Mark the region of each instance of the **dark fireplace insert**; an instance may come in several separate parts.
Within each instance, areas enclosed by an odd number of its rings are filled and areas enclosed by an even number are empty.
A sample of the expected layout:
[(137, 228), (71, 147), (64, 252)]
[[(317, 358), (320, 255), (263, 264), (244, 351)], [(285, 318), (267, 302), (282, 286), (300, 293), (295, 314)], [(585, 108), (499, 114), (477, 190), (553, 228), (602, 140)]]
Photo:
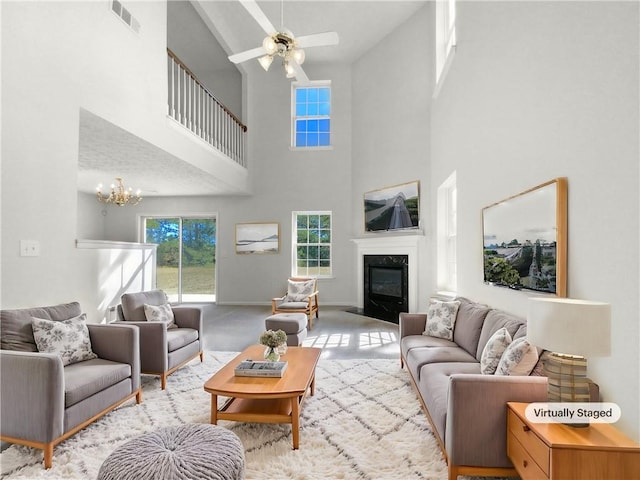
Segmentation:
[(408, 255), (365, 255), (363, 259), (364, 271), (364, 315), (395, 323), (399, 323), (398, 316), (399, 312), (408, 312)]

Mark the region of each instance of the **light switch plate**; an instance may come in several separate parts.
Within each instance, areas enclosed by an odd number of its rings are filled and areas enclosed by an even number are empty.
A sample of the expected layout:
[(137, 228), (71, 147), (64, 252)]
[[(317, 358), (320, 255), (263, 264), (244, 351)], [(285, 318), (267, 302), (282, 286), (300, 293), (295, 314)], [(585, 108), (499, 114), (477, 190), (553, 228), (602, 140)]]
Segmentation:
[(35, 240), (20, 240), (20, 256), (40, 256), (40, 246), (39, 241)]

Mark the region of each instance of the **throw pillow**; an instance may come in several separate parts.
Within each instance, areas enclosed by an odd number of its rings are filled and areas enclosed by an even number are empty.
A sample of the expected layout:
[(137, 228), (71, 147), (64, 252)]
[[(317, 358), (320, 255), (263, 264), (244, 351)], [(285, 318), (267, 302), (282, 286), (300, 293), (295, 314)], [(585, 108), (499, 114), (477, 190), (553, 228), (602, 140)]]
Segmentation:
[(481, 374), (494, 374), (504, 352), (512, 340), (510, 335), (506, 328), (502, 327), (493, 334), (489, 339), (483, 350), (481, 357)]
[(524, 376), (529, 375), (536, 364), (538, 360), (538, 355), (537, 348), (531, 344), (525, 337), (519, 337), (507, 346), (503, 354), (497, 367), (495, 375), (509, 375), (513, 376), (517, 375)]
[(288, 280), (288, 285), (287, 296), (285, 301), (292, 302), (306, 302), (308, 298), (314, 291), (315, 280), (314, 279), (306, 281), (296, 281)]
[(97, 355), (92, 351), (89, 332), (86, 322), (86, 316), (84, 313), (79, 316), (67, 320), (56, 321), (32, 317), (32, 328), (35, 341), (39, 352), (52, 353), (58, 354), (61, 358), (64, 366), (83, 361), (97, 358)]
[(166, 323), (168, 329), (173, 328), (177, 328), (177, 325), (175, 323), (175, 317), (171, 307), (169, 303), (161, 305), (156, 305), (144, 304), (144, 309), (146, 320), (150, 322), (161, 322)]
[(454, 328), (458, 310), (461, 302), (457, 301), (445, 302), (432, 300), (428, 308), (426, 328), (423, 334), (429, 336), (441, 338), (452, 341), (453, 337)]

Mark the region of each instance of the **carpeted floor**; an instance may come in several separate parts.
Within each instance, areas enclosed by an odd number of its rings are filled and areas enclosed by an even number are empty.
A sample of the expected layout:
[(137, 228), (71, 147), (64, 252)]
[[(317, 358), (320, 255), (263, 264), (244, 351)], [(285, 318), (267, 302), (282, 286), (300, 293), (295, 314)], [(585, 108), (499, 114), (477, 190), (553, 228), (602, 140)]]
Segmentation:
[[(397, 359), (362, 359), (332, 360), (320, 359), (316, 374), (316, 394), (305, 401), (301, 416), (300, 450), (292, 450), (290, 425), (248, 424), (222, 421), (218, 423), (232, 430), (240, 437), (245, 449), (246, 479), (446, 479), (446, 466), (405, 371), (401, 370)], [(94, 479), (103, 461), (116, 446), (140, 434), (163, 426), (187, 423), (207, 423), (209, 419), (210, 396), (203, 390), (203, 384), (216, 370), (235, 355), (228, 352), (207, 352), (204, 364), (193, 362), (169, 377), (167, 390), (161, 391), (157, 377), (143, 376), (143, 403), (137, 406), (132, 400), (54, 448), (53, 468), (47, 471), (42, 468), (42, 451), (12, 445), (0, 455), (2, 476), (8, 480), (45, 478), (54, 479)]]

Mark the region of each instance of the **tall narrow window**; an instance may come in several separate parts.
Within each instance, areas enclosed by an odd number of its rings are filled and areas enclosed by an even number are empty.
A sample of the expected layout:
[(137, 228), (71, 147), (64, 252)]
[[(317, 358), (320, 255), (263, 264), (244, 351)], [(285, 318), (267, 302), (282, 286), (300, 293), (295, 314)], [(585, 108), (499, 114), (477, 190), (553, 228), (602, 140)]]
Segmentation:
[(452, 60), (456, 45), (456, 7), (455, 0), (437, 0), (436, 6), (436, 95)]
[(331, 146), (331, 86), (329, 81), (305, 83), (303, 87), (294, 83), (292, 87), (292, 145), (296, 148), (319, 148)]
[(143, 235), (145, 243), (158, 243), (156, 263), (156, 286), (166, 292), (170, 300), (179, 302), (200, 301), (215, 302), (216, 232), (216, 217), (144, 217), (143, 222)]
[(327, 277), (332, 275), (331, 255), (332, 227), (332, 212), (293, 212), (292, 271), (292, 276), (304, 276)]
[(457, 288), (457, 200), (456, 174), (454, 171), (446, 181), (438, 188), (437, 199), (437, 250), (438, 254), (437, 267), (438, 289), (443, 291), (452, 292), (456, 292)]

